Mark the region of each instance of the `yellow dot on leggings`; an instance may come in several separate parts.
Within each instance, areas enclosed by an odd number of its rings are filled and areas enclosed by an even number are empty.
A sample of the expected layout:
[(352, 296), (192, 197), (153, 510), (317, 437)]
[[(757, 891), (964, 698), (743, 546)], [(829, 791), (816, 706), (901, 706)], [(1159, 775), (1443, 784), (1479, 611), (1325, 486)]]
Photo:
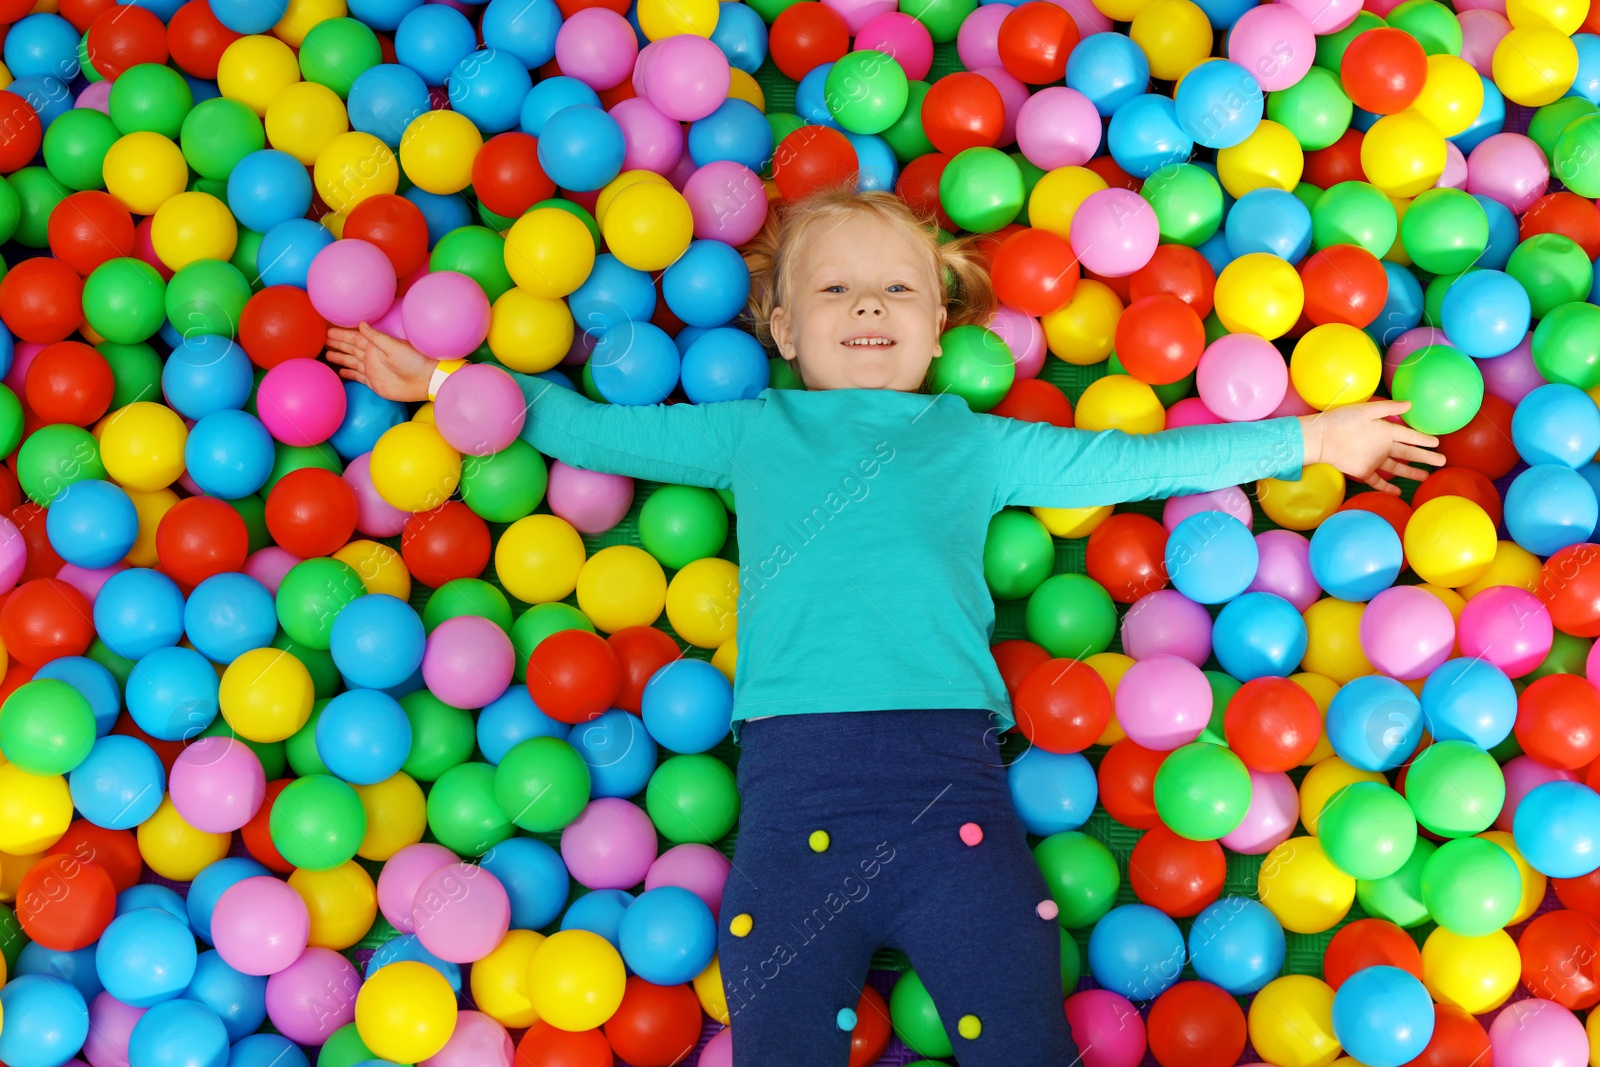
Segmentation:
[(961, 1017), (958, 1023), (958, 1031), (962, 1037), (970, 1040), (975, 1039), (980, 1035), (982, 1027), (980, 1021), (977, 1016), (969, 1014)]
[(753, 927), (753, 919), (748, 913), (741, 913), (731, 920), (729, 929), (733, 936), (741, 938), (747, 936)]
[(815, 852), (820, 853), (826, 851), (829, 846), (830, 840), (828, 833), (823, 830), (817, 830), (812, 832), (809, 838), (809, 844), (811, 849)]

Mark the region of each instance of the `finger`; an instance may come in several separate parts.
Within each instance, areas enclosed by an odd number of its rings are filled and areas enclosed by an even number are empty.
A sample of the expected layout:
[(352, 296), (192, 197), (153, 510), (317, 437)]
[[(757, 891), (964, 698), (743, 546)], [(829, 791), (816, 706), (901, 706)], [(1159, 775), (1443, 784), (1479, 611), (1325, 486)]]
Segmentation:
[(1391, 495), (1400, 495), (1400, 489), (1381, 477), (1378, 473), (1374, 472), (1364, 480), (1366, 484), (1379, 491)]
[(367, 386), (370, 388), (370, 384), (363, 373), (358, 369), (354, 369), (346, 367), (339, 371), (340, 376)]
[(346, 350), (330, 348), (327, 352), (327, 358), (329, 362), (342, 367), (360, 368), (364, 361), (356, 354)]
[(361, 335), (358, 331), (346, 328), (330, 326), (326, 332), (330, 342), (336, 341), (347, 344), (353, 343), (359, 340)]
[(1428, 435), (1409, 427), (1405, 427), (1395, 433), (1396, 440), (1412, 445), (1433, 448), (1438, 446), (1439, 440), (1436, 436)]
[(1425, 480), (1428, 472), (1390, 458), (1382, 464), (1380, 469), (1393, 476), (1407, 478), (1418, 481)]
[(1399, 459), (1429, 463), (1435, 466), (1444, 466), (1447, 462), (1447, 457), (1435, 451), (1404, 445), (1393, 449), (1391, 455)]
[(1370, 401), (1373, 415), (1377, 418), (1385, 418), (1391, 415), (1403, 414), (1410, 409), (1411, 405), (1410, 401), (1385, 400)]

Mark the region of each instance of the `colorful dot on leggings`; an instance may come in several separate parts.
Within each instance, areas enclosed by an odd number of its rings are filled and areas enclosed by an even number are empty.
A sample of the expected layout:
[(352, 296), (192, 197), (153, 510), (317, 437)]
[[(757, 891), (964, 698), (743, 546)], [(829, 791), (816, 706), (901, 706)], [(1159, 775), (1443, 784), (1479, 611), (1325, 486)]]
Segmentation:
[(982, 1028), (981, 1023), (977, 1016), (969, 1014), (961, 1017), (958, 1023), (958, 1031), (962, 1037), (971, 1040), (975, 1039), (980, 1035)]
[(983, 839), (983, 832), (980, 826), (972, 821), (962, 825), (959, 832), (961, 840), (968, 846), (977, 846)]
[(741, 913), (731, 920), (729, 929), (731, 934), (736, 937), (744, 937), (748, 935), (753, 927), (753, 919), (748, 913)]
[(1045, 899), (1036, 906), (1036, 913), (1040, 918), (1048, 921), (1057, 919), (1059, 915), (1059, 905), (1052, 899)]
[(825, 851), (829, 848), (830, 839), (828, 833), (823, 830), (817, 830), (812, 832), (809, 838), (809, 846), (815, 852), (820, 853)]
[(857, 1023), (857, 1016), (854, 1010), (850, 1008), (842, 1008), (837, 1012), (836, 1021), (838, 1029), (846, 1032), (853, 1031)]

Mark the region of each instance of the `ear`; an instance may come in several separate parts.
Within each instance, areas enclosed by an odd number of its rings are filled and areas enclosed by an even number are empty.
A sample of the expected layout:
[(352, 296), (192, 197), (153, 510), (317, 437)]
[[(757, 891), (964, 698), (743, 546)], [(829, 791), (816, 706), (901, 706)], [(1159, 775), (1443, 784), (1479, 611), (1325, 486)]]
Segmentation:
[(942, 347), (939, 340), (945, 331), (948, 318), (948, 309), (944, 306), (940, 306), (936, 313), (936, 324), (934, 346), (934, 359), (942, 355)]
[(782, 357), (787, 361), (793, 363), (796, 357), (796, 353), (793, 341), (792, 321), (786, 307), (776, 305), (772, 311), (769, 326), (772, 337)]

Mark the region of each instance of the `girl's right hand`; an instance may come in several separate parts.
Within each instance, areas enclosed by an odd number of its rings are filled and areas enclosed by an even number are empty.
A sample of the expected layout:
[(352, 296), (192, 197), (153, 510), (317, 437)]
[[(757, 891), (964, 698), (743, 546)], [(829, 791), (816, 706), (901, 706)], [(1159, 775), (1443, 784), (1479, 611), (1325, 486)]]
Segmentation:
[(438, 361), (427, 358), (407, 342), (377, 330), (363, 322), (357, 330), (330, 326), (327, 333), (327, 359), (340, 368), (340, 376), (366, 385), (383, 398), (400, 401), (427, 401), (430, 381)]

